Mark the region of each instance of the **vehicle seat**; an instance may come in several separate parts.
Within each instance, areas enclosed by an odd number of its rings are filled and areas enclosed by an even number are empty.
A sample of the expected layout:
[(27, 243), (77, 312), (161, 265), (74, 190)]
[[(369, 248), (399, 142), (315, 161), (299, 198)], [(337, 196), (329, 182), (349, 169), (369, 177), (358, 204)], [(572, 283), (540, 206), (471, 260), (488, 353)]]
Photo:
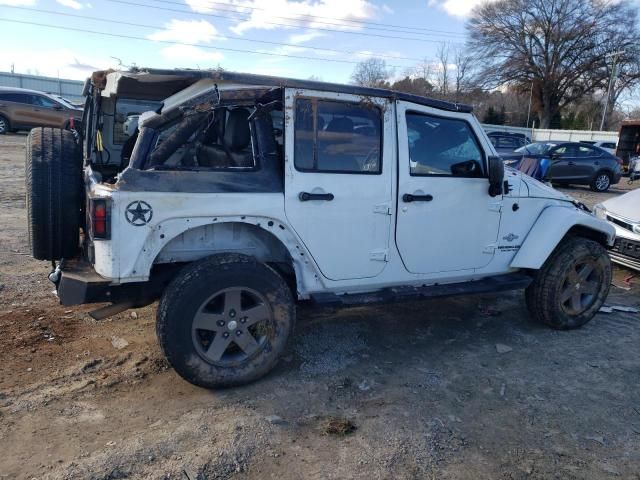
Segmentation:
[(248, 118), (250, 112), (242, 107), (229, 112), (225, 130), (221, 144), (203, 145), (199, 146), (196, 153), (199, 165), (217, 168), (242, 167), (246, 168), (254, 166), (253, 152), (250, 147), (251, 139), (251, 135)]

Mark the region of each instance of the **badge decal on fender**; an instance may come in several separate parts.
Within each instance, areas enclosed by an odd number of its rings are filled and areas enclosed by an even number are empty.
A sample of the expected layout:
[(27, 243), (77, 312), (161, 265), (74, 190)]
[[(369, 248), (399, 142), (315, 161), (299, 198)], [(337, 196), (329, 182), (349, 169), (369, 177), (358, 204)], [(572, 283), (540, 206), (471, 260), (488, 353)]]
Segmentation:
[(126, 207), (125, 212), (125, 217), (127, 221), (131, 224), (135, 226), (141, 226), (145, 225), (151, 221), (153, 215), (153, 211), (151, 206), (147, 202), (141, 201), (133, 201)]

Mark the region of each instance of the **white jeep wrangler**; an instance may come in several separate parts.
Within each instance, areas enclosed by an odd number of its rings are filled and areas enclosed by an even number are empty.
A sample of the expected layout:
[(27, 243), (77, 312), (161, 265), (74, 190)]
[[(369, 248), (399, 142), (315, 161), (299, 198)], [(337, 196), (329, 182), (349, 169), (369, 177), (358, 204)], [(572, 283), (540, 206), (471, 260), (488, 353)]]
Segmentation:
[[(38, 128), (30, 133), (26, 162), (30, 240), (34, 257), (53, 261), (52, 278), (63, 305), (105, 302), (113, 304), (95, 312), (96, 318), (160, 300), (157, 312), (157, 337), (172, 367), (189, 382), (209, 388), (245, 383), (263, 376), (275, 365), (294, 326), (296, 302), (307, 300), (323, 304), (348, 305), (525, 288), (525, 301), (533, 318), (559, 330), (579, 327), (593, 318), (608, 294), (612, 269), (606, 249), (614, 243), (614, 228), (574, 200), (514, 170), (505, 168), (469, 107), (387, 90), (214, 71), (155, 71), (96, 73), (87, 86), (82, 150), (68, 131)], [(124, 140), (121, 131), (127, 116), (140, 114), (140, 108), (119, 109), (120, 103), (139, 106), (158, 101), (159, 91), (175, 93), (139, 117), (139, 132)]]

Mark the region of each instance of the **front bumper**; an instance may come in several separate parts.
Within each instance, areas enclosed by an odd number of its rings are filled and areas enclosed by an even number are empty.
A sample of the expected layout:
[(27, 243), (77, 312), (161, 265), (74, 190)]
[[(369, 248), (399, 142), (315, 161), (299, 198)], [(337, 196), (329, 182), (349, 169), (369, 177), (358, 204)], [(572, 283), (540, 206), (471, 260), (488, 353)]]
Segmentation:
[(640, 241), (638, 241), (622, 237), (617, 237), (613, 246), (609, 253), (612, 261), (623, 266), (640, 271)]

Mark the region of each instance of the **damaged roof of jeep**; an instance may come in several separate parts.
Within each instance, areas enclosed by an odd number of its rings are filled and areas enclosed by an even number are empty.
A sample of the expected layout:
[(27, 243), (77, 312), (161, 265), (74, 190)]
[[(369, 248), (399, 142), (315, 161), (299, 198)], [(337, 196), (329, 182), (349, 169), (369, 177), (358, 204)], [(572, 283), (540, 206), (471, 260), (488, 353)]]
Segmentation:
[(406, 101), (443, 110), (470, 113), (473, 107), (467, 105), (449, 102), (387, 89), (358, 86), (271, 76), (231, 72), (218, 69), (214, 70), (146, 69), (139, 69), (131, 72), (117, 72), (118, 91), (124, 90), (141, 91), (149, 87), (149, 83), (165, 81), (171, 78), (178, 80), (186, 87), (200, 80), (208, 79), (214, 84), (225, 84), (272, 87), (285, 87), (314, 90), (393, 99)]

